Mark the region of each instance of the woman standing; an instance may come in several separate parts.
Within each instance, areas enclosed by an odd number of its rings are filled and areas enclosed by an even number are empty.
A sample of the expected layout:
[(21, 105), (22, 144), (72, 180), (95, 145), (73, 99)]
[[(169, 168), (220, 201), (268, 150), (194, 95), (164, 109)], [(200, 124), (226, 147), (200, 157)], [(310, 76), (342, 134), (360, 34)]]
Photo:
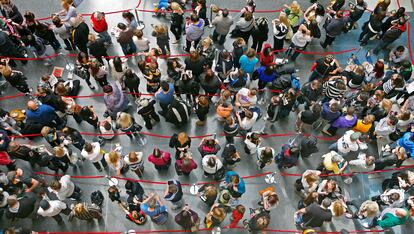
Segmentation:
[(124, 12), (123, 11), (122, 16), (126, 22), (128, 27), (129, 28), (133, 31), (137, 29), (138, 25), (137, 20), (136, 20), (134, 15), (130, 12)]
[(117, 146), (115, 149), (108, 153), (106, 153), (104, 157), (110, 169), (114, 171), (116, 176), (121, 176), (121, 175), (126, 173), (128, 168), (121, 156), (121, 152), (122, 150), (121, 146)]
[(92, 163), (96, 169), (100, 172), (104, 171), (103, 170), (102, 168), (107, 168), (107, 163), (104, 156), (105, 153), (98, 142), (94, 142), (90, 143), (86, 143), (81, 153), (82, 156), (92, 162)]
[(219, 203), (217, 203), (213, 205), (210, 210), (208, 214), (207, 212), (205, 219), (204, 220), (205, 226), (206, 228), (210, 228), (219, 227), (220, 225), (224, 220), (226, 216), (226, 214), (225, 209), (219, 206)]
[(204, 156), (202, 160), (202, 166), (204, 173), (204, 177), (206, 178), (210, 176), (214, 176), (217, 172), (223, 168), (223, 165), (221, 161), (218, 157), (213, 154), (209, 154), (209, 155)]
[(83, 151), (82, 150), (86, 142), (79, 131), (73, 128), (67, 126), (62, 129), (63, 136), (65, 137), (64, 142), (66, 146), (68, 143), (71, 144), (81, 151)]
[(90, 62), (88, 54), (84, 52), (80, 52), (77, 57), (76, 64), (76, 69), (74, 69), (78, 72), (74, 73), (85, 80), (88, 85), (90, 89), (94, 90), (96, 88), (91, 84), (90, 79), (90, 75), (89, 70)]
[(172, 42), (172, 44), (176, 44), (180, 41), (183, 29), (184, 17), (184, 12), (180, 6), (177, 2), (172, 2), (171, 5), (172, 12), (171, 21), (170, 31), (172, 32), (175, 37), (175, 41)]
[(118, 81), (122, 88), (124, 89), (125, 85), (123, 79), (124, 73), (127, 68), (119, 56), (115, 56), (112, 60), (109, 61), (109, 65), (111, 69), (112, 78), (116, 81)]
[(106, 67), (102, 65), (95, 59), (91, 61), (89, 68), (89, 72), (93, 78), (94, 78), (101, 88), (105, 87), (104, 86), (109, 84), (107, 80), (107, 73), (105, 68)]
[(214, 60), (215, 58), (215, 54), (216, 48), (215, 50), (214, 45), (212, 39), (209, 37), (208, 37), (204, 39), (198, 45), (196, 49), (196, 50), (200, 55), (204, 57), (205, 61), (205, 64), (207, 68), (211, 68)]
[(152, 163), (153, 163), (156, 169), (159, 170), (168, 170), (169, 167), (171, 163), (171, 158), (170, 153), (165, 151), (161, 151), (158, 147), (153, 150), (153, 154), (149, 155), (148, 160)]
[(131, 95), (137, 99), (140, 97), (139, 87), (140, 83), (140, 80), (136, 73), (131, 70), (133, 69), (128, 69), (130, 68), (126, 69), (124, 75), (122, 79), (126, 88), (131, 92)]
[(255, 26), (252, 31), (252, 35), (253, 43), (251, 48), (253, 48), (258, 53), (262, 50), (262, 46), (264, 42), (268, 40), (268, 36), (269, 28), (267, 19), (263, 17), (261, 17), (256, 20), (255, 21)]
[(276, 156), (275, 151), (273, 148), (269, 147), (262, 147), (257, 149), (257, 157), (258, 161), (257, 162), (257, 166), (259, 170), (263, 169), (266, 165), (271, 165), (274, 156)]
[(273, 46), (273, 50), (279, 50), (283, 49), (284, 43), (286, 36), (291, 28), (286, 15), (285, 13), (280, 13), (279, 18), (272, 21), (273, 29), (273, 37), (274, 41)]
[(171, 50), (170, 51), (169, 40), (168, 29), (166, 25), (162, 24), (157, 24), (159, 25), (155, 25), (152, 34), (156, 39), (157, 44), (161, 50), (162, 51), (162, 55), (167, 56), (169, 55)]
[(198, 215), (195, 211), (191, 210), (189, 206), (187, 205), (183, 207), (182, 211), (175, 216), (175, 222), (179, 225), (185, 230), (198, 231), (198, 227), (200, 223), (200, 219)]
[(183, 151), (183, 153), (187, 153), (191, 145), (191, 139), (185, 132), (181, 132), (178, 134), (174, 134), (170, 139), (169, 146), (170, 148), (174, 148), (176, 149), (176, 153), (175, 157), (176, 159), (180, 158), (180, 155)]
[(144, 170), (144, 166), (143, 153), (141, 152), (130, 152), (129, 154), (124, 156), (124, 160), (127, 165), (129, 166), (132, 171), (134, 171), (139, 178), (142, 178)]
[(116, 127), (122, 131), (122, 132), (126, 133), (128, 137), (132, 140), (133, 136), (134, 135), (137, 139), (140, 138), (139, 133), (139, 132), (142, 128), (142, 126), (141, 126), (135, 122), (134, 118), (129, 114), (124, 112), (119, 112), (117, 115), (116, 123)]
[(209, 111), (209, 101), (207, 97), (205, 96), (200, 96), (194, 108), (194, 110), (199, 120), (196, 123), (197, 126), (204, 126), (206, 121), (207, 115)]
[(244, 40), (246, 43), (247, 45), (249, 40), (249, 39), (253, 30), (255, 23), (253, 15), (251, 12), (245, 12), (244, 15), (244, 17), (239, 19), (239, 20), (236, 24), (236, 28), (240, 31), (240, 35)]
[(73, 208), (70, 214), (69, 215), (69, 221), (73, 221), (73, 218), (77, 218), (81, 220), (85, 220), (90, 221), (94, 219), (102, 219), (102, 213), (101, 208), (97, 205), (93, 203), (92, 204), (82, 203), (77, 203)]

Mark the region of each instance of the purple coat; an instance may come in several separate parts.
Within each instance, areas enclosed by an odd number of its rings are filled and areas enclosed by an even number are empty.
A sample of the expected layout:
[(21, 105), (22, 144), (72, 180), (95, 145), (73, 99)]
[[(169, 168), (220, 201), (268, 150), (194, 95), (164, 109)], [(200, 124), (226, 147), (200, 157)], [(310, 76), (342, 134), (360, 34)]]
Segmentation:
[(344, 116), (342, 116), (335, 120), (332, 124), (333, 127), (340, 128), (350, 128), (354, 126), (357, 122), (358, 119), (356, 115), (353, 115), (353, 118), (350, 120), (346, 119), (346, 117)]

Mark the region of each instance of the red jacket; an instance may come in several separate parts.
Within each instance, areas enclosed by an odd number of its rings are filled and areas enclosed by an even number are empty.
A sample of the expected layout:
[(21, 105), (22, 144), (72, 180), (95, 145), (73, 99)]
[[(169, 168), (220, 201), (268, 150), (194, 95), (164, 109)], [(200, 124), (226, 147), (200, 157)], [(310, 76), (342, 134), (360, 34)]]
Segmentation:
[(106, 21), (104, 16), (102, 16), (102, 19), (98, 21), (95, 17), (93, 13), (91, 16), (92, 26), (95, 32), (100, 33), (106, 31), (108, 29), (108, 25)]
[(243, 218), (244, 214), (240, 213), (237, 209), (234, 209), (232, 213), (232, 221), (229, 226), (230, 227), (236, 227), (239, 221)]
[(264, 55), (263, 50), (264, 52), (267, 48), (271, 48), (271, 45), (269, 43), (265, 43), (264, 46), (264, 47), (260, 56), (260, 64), (263, 66), (269, 66), (274, 65), (274, 55), (272, 52), (271, 55), (267, 56)]
[(159, 166), (164, 166), (168, 164), (171, 159), (170, 154), (169, 152), (161, 151), (161, 157), (159, 158), (155, 157), (152, 153), (148, 158), (148, 160), (154, 164), (154, 165)]

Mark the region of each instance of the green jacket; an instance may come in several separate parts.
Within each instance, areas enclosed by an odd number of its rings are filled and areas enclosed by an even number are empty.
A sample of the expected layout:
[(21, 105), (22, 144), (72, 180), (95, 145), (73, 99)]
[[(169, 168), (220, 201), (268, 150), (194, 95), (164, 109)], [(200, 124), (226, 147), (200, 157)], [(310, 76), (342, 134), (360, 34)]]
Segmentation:
[(391, 213), (387, 213), (383, 216), (381, 220), (378, 221), (378, 225), (382, 228), (390, 228), (399, 225), (403, 224), (407, 221), (410, 216), (410, 213), (407, 208), (402, 208), (405, 209), (407, 211), (407, 215), (404, 217), (400, 218)]

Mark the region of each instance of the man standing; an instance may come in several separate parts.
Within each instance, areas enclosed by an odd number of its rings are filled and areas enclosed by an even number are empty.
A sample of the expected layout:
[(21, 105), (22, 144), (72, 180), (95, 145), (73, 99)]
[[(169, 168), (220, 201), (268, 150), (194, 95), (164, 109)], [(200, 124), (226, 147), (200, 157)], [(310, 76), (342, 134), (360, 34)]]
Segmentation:
[(302, 220), (299, 221), (298, 219), (297, 224), (299, 224), (304, 228), (320, 228), (323, 224), (325, 222), (331, 222), (332, 218), (332, 214), (330, 210), (327, 208), (331, 205), (331, 201), (329, 198), (325, 198), (322, 202), (322, 204), (320, 205), (316, 204), (318, 203), (313, 203), (305, 208), (299, 210), (295, 213), (295, 217), (301, 216)]
[(191, 14), (190, 19), (186, 19), (186, 25), (185, 29), (186, 33), (186, 46), (184, 49), (185, 51), (190, 52), (192, 42), (194, 42), (193, 46), (195, 47), (193, 48), (197, 48), (198, 43), (199, 43), (201, 38), (204, 34), (204, 27), (205, 23), (203, 19), (199, 19), (199, 18), (195, 13)]
[(402, 16), (397, 22), (393, 22), (391, 27), (386, 31), (384, 33), (382, 36), (380, 43), (378, 45), (373, 51), (374, 54), (378, 54), (380, 50), (386, 50), (388, 46), (398, 39), (401, 35), (402, 33), (406, 31), (406, 22), (405, 20)]
[(165, 116), (166, 112), (167, 113), (169, 105), (171, 104), (174, 99), (174, 88), (173, 84), (169, 84), (168, 82), (164, 81), (162, 81), (160, 85), (161, 86), (159, 90), (155, 93), (155, 97), (156, 99), (159, 103), (162, 110), (163, 111), (159, 112), (161, 115)]
[(40, 201), (39, 205), (39, 209), (37, 210), (37, 214), (43, 217), (51, 217), (56, 220), (58, 224), (62, 224), (64, 223), (60, 214), (63, 210), (67, 209), (67, 205), (63, 202), (58, 200), (54, 200), (50, 201), (44, 199)]
[(27, 102), (28, 109), (26, 113), (26, 122), (29, 123), (38, 123), (44, 125), (54, 127), (55, 125), (58, 129), (62, 129), (64, 127), (65, 123), (56, 113), (54, 108), (46, 104), (39, 105), (35, 102), (31, 100)]
[(330, 20), (330, 21), (326, 23), (326, 28), (325, 26), (326, 32), (326, 37), (324, 42), (322, 43), (321, 41), (321, 46), (324, 48), (331, 45), (334, 40), (335, 40), (336, 36), (338, 36), (342, 33), (345, 26), (348, 21), (348, 18), (343, 17), (343, 11), (339, 10), (338, 12), (337, 10), (335, 17)]
[(229, 17), (229, 12), (226, 8), (221, 11), (218, 12), (217, 16), (213, 19), (212, 23), (215, 27), (215, 29), (213, 33), (213, 41), (216, 42), (218, 41), (218, 44), (222, 46), (224, 43), (226, 39), (226, 37), (230, 30), (230, 28), (233, 23), (233, 19), (230, 15)]

